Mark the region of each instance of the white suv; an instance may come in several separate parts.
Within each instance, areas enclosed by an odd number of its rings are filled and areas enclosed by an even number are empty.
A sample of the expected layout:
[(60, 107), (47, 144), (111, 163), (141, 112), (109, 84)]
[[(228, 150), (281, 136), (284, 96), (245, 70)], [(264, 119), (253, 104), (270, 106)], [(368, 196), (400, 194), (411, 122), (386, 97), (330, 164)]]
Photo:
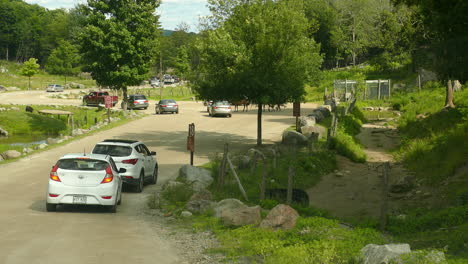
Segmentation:
[(158, 164), (155, 158), (156, 152), (148, 150), (147, 146), (142, 142), (134, 140), (112, 139), (107, 139), (95, 145), (92, 153), (99, 154), (106, 154), (111, 156), (117, 165), (118, 169), (122, 168), (126, 169), (126, 172), (121, 174), (121, 177), (124, 183), (135, 186), (137, 192), (142, 192), (145, 181), (147, 181), (151, 184), (156, 184), (158, 175)]

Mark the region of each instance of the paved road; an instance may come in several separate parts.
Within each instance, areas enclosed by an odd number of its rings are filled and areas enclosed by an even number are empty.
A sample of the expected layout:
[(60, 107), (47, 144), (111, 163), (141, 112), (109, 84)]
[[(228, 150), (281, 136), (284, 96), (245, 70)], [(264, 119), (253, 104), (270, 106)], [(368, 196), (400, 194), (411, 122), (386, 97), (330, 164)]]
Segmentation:
[[(196, 147), (195, 164), (201, 164), (208, 161), (208, 156), (215, 152), (221, 152), (224, 142), (229, 142), (234, 150), (247, 149), (255, 144), (256, 130), (256, 111), (234, 113), (233, 118), (212, 118), (208, 116), (202, 104), (194, 102), (180, 102), (181, 110), (179, 114), (154, 115), (151, 108), (145, 111), (150, 115), (116, 128), (98, 133), (53, 149), (26, 157), (18, 161), (0, 166), (0, 263), (7, 264), (40, 263), (48, 264), (59, 263), (156, 263), (161, 264), (182, 262), (178, 245), (164, 240), (153, 227), (154, 223), (151, 218), (144, 214), (145, 198), (154, 191), (165, 181), (175, 178), (178, 167), (189, 162), (189, 155), (186, 150), (187, 125), (192, 122), (196, 124)], [(95, 143), (106, 138), (122, 138), (137, 139), (146, 142), (151, 150), (157, 151), (157, 158), (160, 165), (160, 177), (157, 186), (146, 186), (143, 193), (124, 192), (122, 203), (115, 215), (96, 208), (65, 207), (55, 213), (46, 213), (45, 208), (45, 194), (50, 168), (62, 154), (91, 150)], [(279, 140), (282, 131), (295, 122), (290, 107), (284, 111), (280, 112), (265, 113), (263, 125), (264, 129), (263, 135), (265, 144)], [(43, 97), (44, 92), (34, 92), (0, 93), (0, 101), (12, 103), (80, 104), (79, 100), (58, 100)]]

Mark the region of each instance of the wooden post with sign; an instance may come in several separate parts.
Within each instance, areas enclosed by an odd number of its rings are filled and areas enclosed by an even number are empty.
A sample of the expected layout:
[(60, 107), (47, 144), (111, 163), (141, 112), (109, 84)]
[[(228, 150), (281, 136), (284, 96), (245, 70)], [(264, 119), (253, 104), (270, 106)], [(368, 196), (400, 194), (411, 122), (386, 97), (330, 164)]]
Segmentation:
[(299, 132), (299, 124), (300, 108), (300, 102), (294, 102), (293, 105), (293, 116), (297, 117), (296, 118), (296, 131)]
[(112, 98), (111, 96), (104, 96), (105, 109), (106, 107), (107, 109), (108, 124), (109, 122), (110, 124), (110, 107), (111, 109), (113, 105)]
[(194, 151), (195, 130), (195, 126), (194, 123), (190, 123), (189, 126), (187, 142), (187, 151), (188, 149), (191, 153), (190, 154), (190, 165), (194, 166), (193, 165)]

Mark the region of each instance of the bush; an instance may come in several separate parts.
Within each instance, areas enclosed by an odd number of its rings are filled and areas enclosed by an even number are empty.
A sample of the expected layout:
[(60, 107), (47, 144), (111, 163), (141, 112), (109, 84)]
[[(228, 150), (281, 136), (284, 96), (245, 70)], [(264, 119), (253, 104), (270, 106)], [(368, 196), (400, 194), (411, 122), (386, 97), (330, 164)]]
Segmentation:
[(169, 209), (181, 208), (185, 206), (185, 205), (193, 194), (194, 193), (192, 189), (189, 185), (185, 184), (179, 184), (177, 185), (169, 186), (164, 189), (161, 193), (161, 198), (163, 198), (168, 204), (171, 208)]
[(339, 128), (336, 137), (332, 138), (331, 145), (332, 149), (335, 149), (339, 154), (344, 156), (355, 162), (365, 163), (367, 156), (361, 146), (361, 145), (356, 142), (353, 137), (345, 132), (343, 128)]

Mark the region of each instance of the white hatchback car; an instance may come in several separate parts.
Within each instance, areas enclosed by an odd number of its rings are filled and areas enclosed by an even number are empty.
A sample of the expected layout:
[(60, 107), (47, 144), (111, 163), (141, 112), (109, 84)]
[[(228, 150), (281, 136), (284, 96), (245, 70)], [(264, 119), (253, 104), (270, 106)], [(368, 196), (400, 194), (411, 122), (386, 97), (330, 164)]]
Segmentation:
[(115, 139), (107, 139), (97, 144), (96, 145), (91, 153), (100, 154), (106, 154), (112, 156), (118, 168), (125, 168), (127, 172), (120, 174), (124, 183), (135, 186), (137, 192), (142, 192), (145, 181), (147, 181), (151, 184), (156, 184), (158, 175), (158, 164), (154, 156), (156, 156), (156, 152), (150, 151), (144, 143), (135, 140)]
[(109, 155), (91, 154), (79, 153), (81, 154), (68, 154), (61, 157), (53, 167), (50, 173), (47, 193), (46, 206), (47, 211), (56, 211), (57, 205), (63, 204), (96, 205), (100, 205), (108, 207), (111, 212), (116, 212), (116, 207), (121, 201), (121, 197), (122, 181), (118, 173), (124, 173), (125, 169), (118, 170), (113, 160)]

